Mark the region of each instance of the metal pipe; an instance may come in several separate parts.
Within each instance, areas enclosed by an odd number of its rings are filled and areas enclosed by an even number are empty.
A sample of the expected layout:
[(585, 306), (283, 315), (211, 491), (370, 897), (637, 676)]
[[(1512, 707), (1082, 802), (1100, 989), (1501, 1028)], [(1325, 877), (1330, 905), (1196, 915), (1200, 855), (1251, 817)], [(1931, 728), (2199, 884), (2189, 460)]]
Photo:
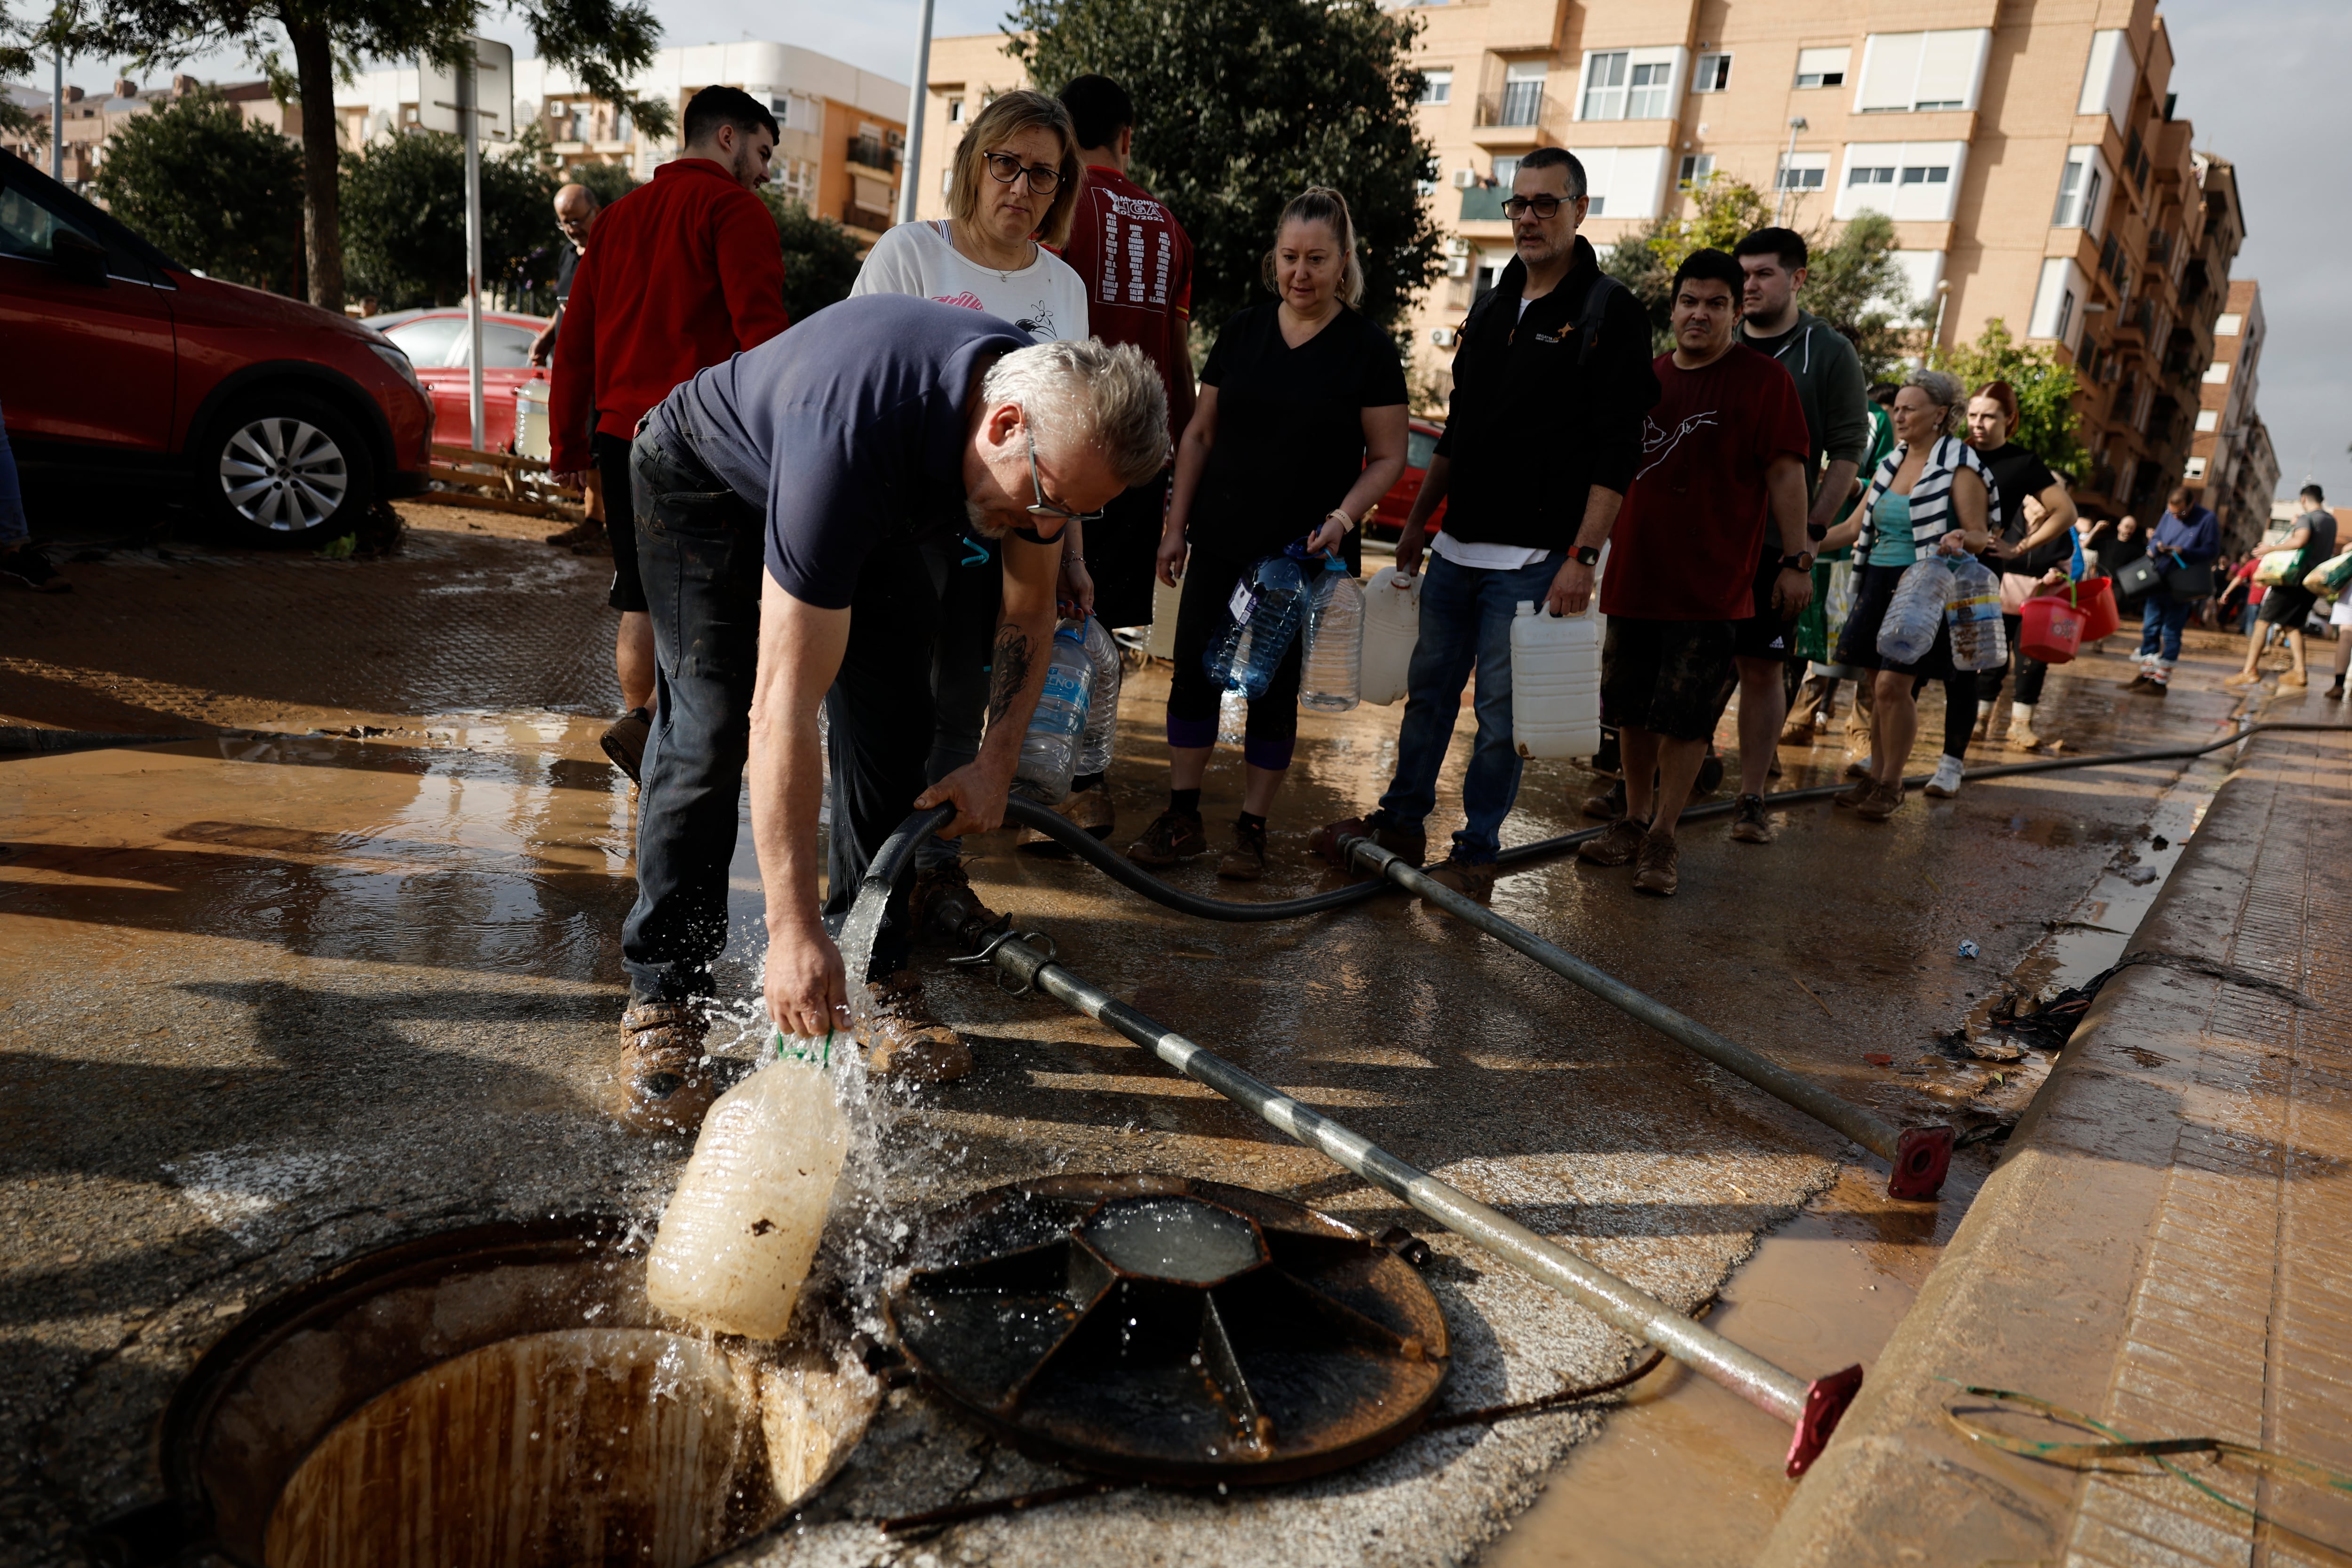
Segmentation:
[(904, 224), (914, 221), (919, 195), (917, 179), (927, 105), (929, 61), (933, 25), (934, 0), (920, 0), (919, 27), (910, 81), (906, 135), (899, 174), (900, 184), (896, 207), (896, 223)]
[(1859, 1365), (1808, 1383), (1662, 1303), (1658, 1300), (1398, 1157), (1074, 974), (1034, 946), (1033, 934), (995, 939), (982, 955), (1026, 990), (1034, 987), (1142, 1046), (1175, 1070), (1244, 1107), (1307, 1148), (1318, 1151), (1479, 1247), (1565, 1294), (1614, 1327), (1664, 1353), (1796, 1428), (1784, 1465), (1790, 1478), (1802, 1475), (1829, 1437), (1862, 1381)]
[(482, 215), (478, 104), (478, 41), (470, 37), (466, 39), (464, 61), (457, 79), (458, 116), (461, 122), (466, 221), (468, 357), (467, 387), (471, 448), (478, 452), (485, 449), (484, 340), (481, 291), (483, 218)]

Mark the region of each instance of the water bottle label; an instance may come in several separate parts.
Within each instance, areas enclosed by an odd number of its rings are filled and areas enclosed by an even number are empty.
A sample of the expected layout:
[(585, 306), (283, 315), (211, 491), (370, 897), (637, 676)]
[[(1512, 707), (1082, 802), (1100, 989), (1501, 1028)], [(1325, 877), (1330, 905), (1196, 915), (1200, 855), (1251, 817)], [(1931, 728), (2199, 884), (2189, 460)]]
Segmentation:
[(1229, 603), (1229, 615), (1235, 623), (1247, 622), (1254, 614), (1258, 603), (1258, 597), (1248, 582), (1244, 581), (1236, 584)]

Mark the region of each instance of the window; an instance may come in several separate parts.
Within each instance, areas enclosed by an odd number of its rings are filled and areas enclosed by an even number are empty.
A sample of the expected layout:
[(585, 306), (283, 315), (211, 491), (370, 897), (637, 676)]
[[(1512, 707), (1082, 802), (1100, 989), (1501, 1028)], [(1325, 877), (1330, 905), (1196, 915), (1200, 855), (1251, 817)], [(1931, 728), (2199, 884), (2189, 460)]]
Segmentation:
[(1827, 183), (1829, 155), (1824, 153), (1801, 153), (1792, 154), (1782, 153), (1775, 180), (1775, 189), (1801, 192), (1822, 190)]
[[(519, 369), (528, 367), (530, 349), (536, 334), (527, 329), (493, 322), (485, 322), (483, 329), (484, 369)], [(469, 362), (470, 336), (463, 317), (453, 321), (455, 341), (448, 352), (447, 363), (454, 367), (465, 367)]]
[(2077, 146), (2069, 150), (2068, 160), (2062, 172), (2059, 192), (2053, 219), (2053, 227), (2080, 227), (2097, 232), (2104, 216), (2103, 203), (2107, 183), (2103, 156), (2095, 146)]
[(1669, 90), (1673, 66), (1668, 61), (1634, 65), (1632, 68), (1626, 116), (1630, 120), (1667, 118), (1670, 112)]
[(1423, 71), (1424, 83), (1422, 94), (1418, 101), (1423, 104), (1443, 105), (1450, 102), (1453, 74), (1451, 68), (1438, 68)]
[(2212, 433), (2218, 429), (2220, 411), (2213, 409), (2200, 409), (2196, 416), (2195, 428), (2199, 433)]
[(1874, 184), (1892, 184), (1897, 172), (1893, 166), (1855, 166), (1849, 169), (1848, 184), (1851, 187)]
[(1624, 84), (1627, 68), (1627, 51), (1614, 51), (1587, 55), (1584, 92), (1580, 118), (1589, 121), (1618, 120), (1624, 118)]
[(1906, 185), (1927, 184), (1941, 184), (1948, 181), (1949, 166), (1937, 165), (1912, 165), (1902, 168), (1900, 183)]
[(1433, 458), (1438, 438), (1435, 435), (1417, 430), (1409, 430), (1408, 442), (1407, 467), (1418, 470), (1426, 470)]
[(965, 118), (965, 100), (960, 96), (950, 100), (947, 108), (947, 121), (951, 124), (961, 124)]
[(2095, 32), (2086, 64), (2076, 111), (2079, 116), (2106, 111), (2118, 132), (2125, 130), (2138, 69), (2121, 29), (2112, 29)]
[(1672, 118), (1675, 83), (1685, 58), (1680, 47), (1651, 47), (1589, 53), (1585, 58), (1583, 85), (1577, 118), (1585, 121)]
[(1845, 83), (1852, 50), (1847, 47), (1802, 48), (1799, 52), (1795, 87), (1801, 89), (1838, 87)]
[(1647, 219), (1659, 216), (1664, 201), (1665, 179), (1670, 168), (1671, 151), (1664, 146), (1578, 147), (1570, 149), (1586, 169), (1591, 204), (1588, 216)]
[(1539, 117), (1547, 68), (1544, 61), (1515, 62), (1507, 67), (1500, 116), (1496, 123), (1507, 126), (1536, 125)]
[(1727, 89), (1732, 58), (1728, 53), (1701, 54), (1697, 59), (1693, 79), (1692, 91), (1701, 93), (1724, 91)]
[(1895, 34), (1872, 34), (1866, 41), (1860, 89), (1855, 102), (1856, 112), (1924, 111), (1973, 109), (1989, 47), (1990, 29), (1976, 28)]
[(2228, 336), (2232, 337), (2240, 335), (2242, 329), (2242, 314), (2233, 312), (2225, 312), (2217, 317), (2213, 330), (2217, 337)]
[(2210, 364), (2202, 377), (2204, 383), (2210, 384), (2226, 384), (2230, 378), (2231, 366), (2229, 362), (2217, 360)]
[(1710, 180), (1714, 175), (1716, 160), (1714, 154), (1687, 154), (1680, 159), (1677, 175), (1678, 187), (1686, 189)]
[[(2086, 281), (2074, 261), (2067, 257), (2044, 258), (2028, 324), (2028, 339), (2054, 340), (2070, 347), (2075, 346), (2080, 302), (2086, 291)], [(2092, 374), (2086, 366), (2085, 379)]]
[(463, 316), (432, 316), (389, 328), (386, 334), (406, 354), (413, 365), (421, 370), (464, 364), (467, 322)]
[(2202, 479), (2207, 472), (2208, 459), (2201, 457), (2192, 457), (2187, 460), (2184, 472), (2187, 479)]
[(1865, 210), (1877, 210), (1899, 221), (1950, 221), (1957, 190), (1964, 172), (1965, 142), (1848, 143), (1833, 216), (1843, 222)]

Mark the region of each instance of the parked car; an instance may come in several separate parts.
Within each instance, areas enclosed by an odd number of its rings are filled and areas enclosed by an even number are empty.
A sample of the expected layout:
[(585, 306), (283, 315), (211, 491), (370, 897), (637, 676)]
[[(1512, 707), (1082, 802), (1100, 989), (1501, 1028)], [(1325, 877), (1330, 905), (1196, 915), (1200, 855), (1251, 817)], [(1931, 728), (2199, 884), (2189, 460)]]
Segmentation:
[(121, 470), (144, 468), (182, 487), (215, 516), (260, 537), (321, 541), (351, 532), (362, 513), (380, 498), (425, 489), (433, 405), (406, 355), (377, 331), (308, 303), (198, 275), (21, 159), (0, 154), (0, 410), (20, 460)]
[[(1400, 538), (1414, 500), (1418, 495), (1438, 440), (1444, 431), (1443, 424), (1415, 416), (1410, 420), (1406, 466), (1401, 477), (1375, 505), (1365, 522), (1366, 533), (1390, 539)], [(1446, 507), (1442, 500), (1426, 522), (1426, 534), (1432, 538), (1441, 530)]]
[[(414, 310), (362, 319), (362, 324), (380, 330), (406, 353), (435, 405), (435, 442), (464, 447), (472, 446), (469, 394), (467, 312), (458, 307)], [(483, 315), (484, 449), (511, 451), (515, 436), (517, 394), (528, 382), (547, 380), (548, 371), (529, 364), (530, 345), (547, 324), (547, 319), (525, 314), (486, 310)]]

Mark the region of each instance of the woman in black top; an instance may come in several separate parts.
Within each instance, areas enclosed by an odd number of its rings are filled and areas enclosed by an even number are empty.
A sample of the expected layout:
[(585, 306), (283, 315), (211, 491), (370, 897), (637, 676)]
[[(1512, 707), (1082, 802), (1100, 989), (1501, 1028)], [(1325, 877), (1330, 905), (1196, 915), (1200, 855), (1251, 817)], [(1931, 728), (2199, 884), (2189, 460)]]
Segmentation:
[[(2147, 538), (2137, 518), (2127, 514), (2113, 523), (2104, 519), (2095, 522), (2084, 543), (2096, 556), (2101, 574), (2114, 581), (2122, 568), (2131, 562), (2144, 557), (2147, 551)], [(2119, 582), (2112, 588), (2122, 623), (2128, 624), (2140, 614), (2142, 595), (2125, 596)]]
[[(2035, 731), (2033, 720), (2048, 668), (2042, 661), (2024, 658), (2018, 646), (2021, 616), (2006, 609), (2038, 589), (2064, 585), (2073, 556), (2076, 510), (2062, 481), (2029, 449), (2011, 441), (2021, 417), (2014, 390), (2007, 381), (1991, 381), (1979, 387), (1968, 405), (1969, 442), (1992, 474), (2006, 523), (2001, 535), (1986, 552), (1985, 560), (2003, 576), (2004, 623), (2017, 680), (2008, 737), (2010, 745), (2032, 750), (2051, 737)], [(1972, 736), (1985, 738), (2009, 668), (1998, 667), (1977, 675), (1974, 695), (1982, 710), (1975, 720)]]
[[(1215, 740), (1221, 693), (1203, 668), (1227, 625), (1234, 590), (1257, 562), (1305, 539), (1311, 555), (1343, 547), (1351, 570), (1360, 562), (1356, 525), (1402, 472), (1408, 434), (1406, 384), (1392, 339), (1351, 308), (1364, 289), (1350, 217), (1339, 193), (1314, 186), (1293, 200), (1283, 213), (1264, 276), (1279, 300), (1244, 310), (1224, 325), (1204, 366), (1195, 412), (1178, 443), (1173, 494), (1156, 564), (1161, 582), (1183, 581), (1166, 721), (1171, 753), (1171, 803), (1129, 852), (1138, 862), (1160, 867), (1192, 858), (1209, 847), (1199, 809), (1200, 788)], [(1221, 877), (1255, 880), (1265, 868), (1265, 818), (1295, 746), (1303, 626), (1262, 698), (1250, 703), (1244, 750), (1246, 786), (1234, 846), (1218, 866)]]

